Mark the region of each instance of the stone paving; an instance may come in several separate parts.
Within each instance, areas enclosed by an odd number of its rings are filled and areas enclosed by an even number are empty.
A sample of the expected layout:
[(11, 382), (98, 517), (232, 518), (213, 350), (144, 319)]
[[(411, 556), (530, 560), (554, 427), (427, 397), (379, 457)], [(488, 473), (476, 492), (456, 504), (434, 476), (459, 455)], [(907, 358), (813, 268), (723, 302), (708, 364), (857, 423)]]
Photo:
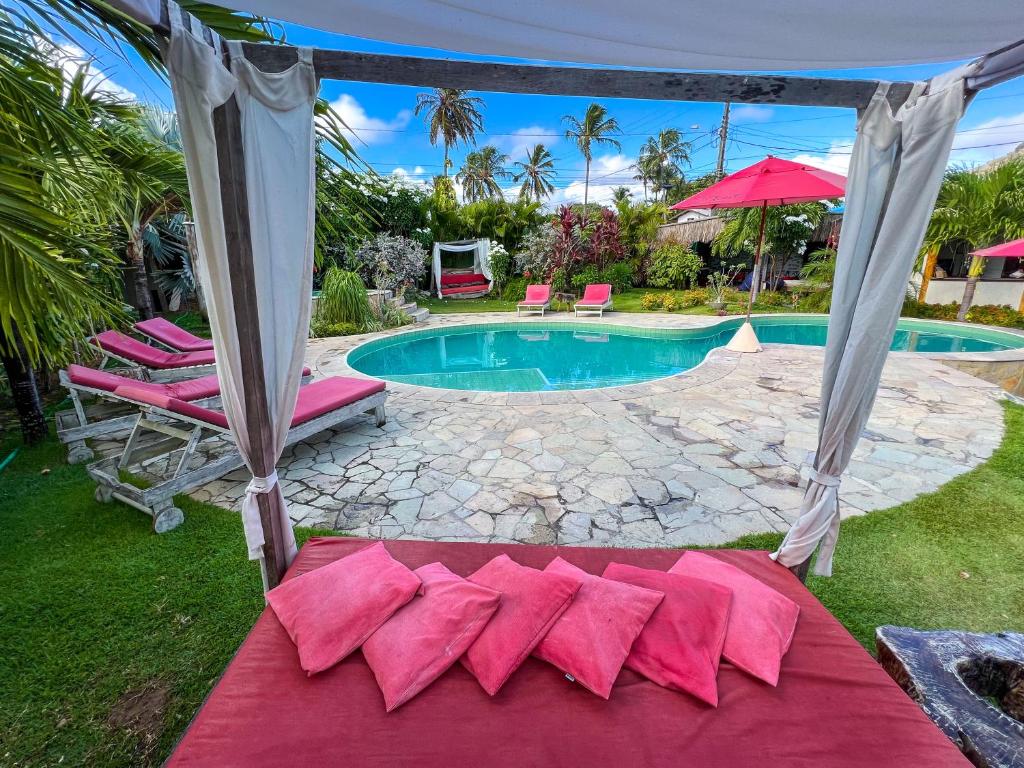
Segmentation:
[[(667, 379), (612, 389), (543, 393), (479, 393), (389, 384), (388, 423), (380, 429), (366, 416), (286, 450), (278, 471), (295, 523), (374, 537), (641, 547), (720, 544), (749, 533), (787, 530), (801, 502), (800, 467), (815, 444), (822, 349), (771, 345), (761, 354), (743, 356), (716, 349), (699, 368)], [(872, 417), (840, 491), (843, 516), (856, 515), (897, 504), (934, 489), (988, 457), (1001, 439), (1003, 427), (999, 388), (925, 357), (898, 352), (890, 355)], [(345, 352), (373, 335), (312, 342), (309, 357), (317, 376), (352, 372), (345, 363)], [(195, 498), (236, 509), (248, 477), (238, 471), (193, 493)], [(605, 322), (668, 327), (708, 323), (705, 317), (612, 314)], [(507, 315), (433, 315), (431, 325), (506, 320)]]

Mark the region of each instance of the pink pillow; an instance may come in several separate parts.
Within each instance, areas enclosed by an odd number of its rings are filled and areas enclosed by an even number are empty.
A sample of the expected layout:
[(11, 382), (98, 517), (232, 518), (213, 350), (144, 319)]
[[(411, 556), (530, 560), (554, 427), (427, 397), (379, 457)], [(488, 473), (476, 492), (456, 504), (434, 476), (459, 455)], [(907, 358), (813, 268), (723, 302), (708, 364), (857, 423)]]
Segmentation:
[(604, 570), (604, 578), (662, 591), (665, 597), (634, 644), (624, 665), (664, 687), (687, 692), (714, 706), (718, 704), (717, 673), (728, 626), (731, 592), (727, 588), (699, 579), (611, 562)]
[(499, 555), (468, 577), (473, 582), (499, 591), (503, 595), (499, 609), (461, 661), (468, 671), (474, 675), (488, 694), (494, 695), (529, 655), (569, 605), (581, 584), (579, 579), (554, 573), (548, 573), (518, 564), (506, 555)]
[(800, 607), (793, 601), (744, 571), (715, 557), (697, 552), (688, 552), (668, 572), (687, 575), (718, 583), (733, 590), (733, 602), (723, 653), (726, 659), (745, 672), (774, 686), (778, 683), (782, 659), (790, 647), (794, 635)]
[(545, 569), (545, 573), (551, 573), (581, 580), (582, 585), (572, 603), (556, 622), (534, 651), (534, 655), (556, 666), (573, 680), (604, 699), (608, 699), (615, 681), (632, 645), (664, 597), (663, 593), (599, 577), (588, 573), (557, 556)]
[(331, 667), (356, 649), (396, 611), (413, 597), (421, 587), (420, 579), (410, 570), (392, 557), (381, 542), (366, 547), (353, 554), (286, 581), (267, 593), (267, 601), (297, 647), (301, 667), (310, 676)]
[(423, 596), (415, 598), (395, 614), (365, 641), (362, 650), (384, 696), (387, 713), (392, 711), (415, 696), (445, 672), (473, 643), (498, 608), (501, 596), (499, 592), (466, 580), (447, 569), (443, 564), (436, 562), (418, 568), (414, 572), (423, 582)]

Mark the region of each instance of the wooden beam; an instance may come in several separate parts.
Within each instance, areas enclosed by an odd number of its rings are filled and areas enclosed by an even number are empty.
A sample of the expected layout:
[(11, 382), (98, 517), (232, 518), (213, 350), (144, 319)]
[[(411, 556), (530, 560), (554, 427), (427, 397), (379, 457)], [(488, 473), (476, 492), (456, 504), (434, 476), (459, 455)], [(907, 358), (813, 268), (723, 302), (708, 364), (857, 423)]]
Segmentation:
[[(256, 291), (240, 113), (236, 99), (233, 95), (225, 104), (214, 110), (213, 115), (226, 243), (231, 275), (231, 286), (237, 336), (239, 341), (241, 369), (249, 440), (255, 448), (250, 458), (253, 474), (262, 477), (270, 475), (275, 470), (275, 458), (270, 448), (273, 441), (265, 382), (258, 310), (259, 298)], [(279, 583), (286, 567), (286, 555), (280, 522), (282, 513), (279, 493), (257, 494), (257, 499), (264, 536), (264, 556), (267, 589), (271, 589)]]
[[(856, 108), (865, 108), (878, 85), (877, 81), (786, 76), (703, 73), (506, 64), (315, 49), (313, 55), (314, 65), (319, 78), (424, 87), (446, 87), (488, 92), (703, 102), (726, 102)], [(269, 72), (281, 71), (297, 62), (296, 47), (245, 43), (245, 57), (262, 70)], [(897, 82), (890, 88), (890, 100), (901, 104), (910, 92), (911, 83)]]

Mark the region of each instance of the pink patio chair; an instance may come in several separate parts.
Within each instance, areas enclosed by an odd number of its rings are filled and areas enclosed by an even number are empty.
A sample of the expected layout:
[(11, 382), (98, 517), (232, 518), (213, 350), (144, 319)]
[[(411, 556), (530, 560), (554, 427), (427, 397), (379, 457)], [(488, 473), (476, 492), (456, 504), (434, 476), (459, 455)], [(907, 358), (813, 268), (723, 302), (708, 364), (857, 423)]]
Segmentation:
[(162, 317), (156, 317), (133, 324), (135, 330), (152, 341), (174, 352), (189, 352), (212, 351), (214, 348), (212, 340), (200, 338)]
[(527, 286), (526, 290), (525, 299), (517, 304), (517, 317), (521, 316), (521, 312), (540, 312), (542, 318), (546, 309), (550, 309), (551, 299), (551, 285), (533, 284)]
[(612, 310), (612, 286), (608, 284), (588, 284), (585, 289), (583, 297), (574, 305), (575, 314), (576, 318), (582, 313), (595, 313), (602, 318), (604, 310)]
[(147, 380), (162, 381), (171, 381), (195, 376), (212, 372), (215, 361), (213, 350), (189, 352), (170, 352), (150, 346), (116, 330), (109, 330), (100, 333), (88, 340), (103, 353), (102, 368), (110, 361), (116, 361), (135, 371)]

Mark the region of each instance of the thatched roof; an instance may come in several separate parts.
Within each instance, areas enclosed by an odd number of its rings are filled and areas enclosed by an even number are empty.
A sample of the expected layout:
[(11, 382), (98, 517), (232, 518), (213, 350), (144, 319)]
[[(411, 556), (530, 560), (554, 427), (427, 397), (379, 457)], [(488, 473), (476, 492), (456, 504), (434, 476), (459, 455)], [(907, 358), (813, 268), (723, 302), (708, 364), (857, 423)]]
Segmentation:
[[(694, 242), (703, 242), (710, 243), (724, 228), (726, 219), (722, 216), (715, 216), (705, 219), (681, 223), (675, 222), (661, 225), (658, 230), (658, 240), (663, 241), (667, 240), (679, 242), (685, 245)], [(842, 213), (828, 213), (811, 234), (810, 241), (828, 241), (834, 224), (842, 221)]]

